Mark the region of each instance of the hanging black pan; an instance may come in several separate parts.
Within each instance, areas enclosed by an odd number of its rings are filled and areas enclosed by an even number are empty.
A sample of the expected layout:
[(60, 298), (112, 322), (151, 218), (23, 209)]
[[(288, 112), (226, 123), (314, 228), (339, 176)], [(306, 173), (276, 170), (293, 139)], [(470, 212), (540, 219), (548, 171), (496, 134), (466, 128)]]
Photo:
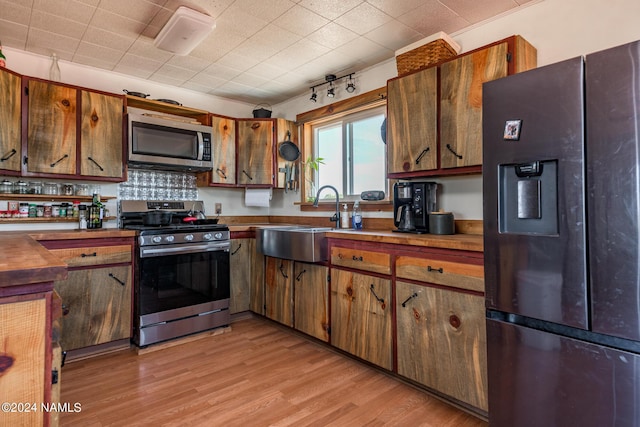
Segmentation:
[(287, 130), (286, 140), (282, 142), (279, 146), (278, 151), (281, 157), (288, 161), (294, 161), (298, 159), (300, 155), (299, 148), (290, 140), (291, 136), (290, 132)]

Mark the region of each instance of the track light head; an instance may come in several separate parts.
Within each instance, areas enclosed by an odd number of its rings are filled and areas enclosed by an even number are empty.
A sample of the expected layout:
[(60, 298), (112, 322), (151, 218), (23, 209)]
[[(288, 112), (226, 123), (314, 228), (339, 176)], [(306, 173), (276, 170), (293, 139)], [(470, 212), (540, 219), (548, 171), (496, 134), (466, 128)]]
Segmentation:
[(345, 90), (349, 93), (353, 93), (356, 89), (355, 83), (352, 77), (354, 73), (346, 74), (347, 75), (337, 76), (334, 74), (329, 74), (325, 75), (325, 81), (310, 87), (312, 89), (312, 93), (310, 97), (310, 101), (317, 102), (317, 97), (316, 88), (327, 84), (329, 85), (326, 96), (329, 98), (334, 98), (336, 94), (335, 91), (335, 87), (333, 83), (339, 80), (343, 79), (348, 78), (348, 82)]
[(313, 102), (317, 102), (317, 93), (315, 92), (315, 88), (312, 88), (312, 94), (310, 98), (311, 101)]
[(327, 97), (332, 98), (335, 96), (335, 90), (331, 81), (330, 84), (328, 91), (327, 89)]

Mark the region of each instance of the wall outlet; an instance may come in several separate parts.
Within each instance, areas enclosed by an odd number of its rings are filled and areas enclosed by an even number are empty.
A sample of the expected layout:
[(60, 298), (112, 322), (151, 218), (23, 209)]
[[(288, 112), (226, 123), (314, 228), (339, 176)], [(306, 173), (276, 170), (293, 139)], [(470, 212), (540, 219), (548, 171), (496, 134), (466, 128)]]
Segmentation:
[(216, 215), (220, 215), (222, 212), (222, 204), (220, 203), (215, 203), (215, 213)]

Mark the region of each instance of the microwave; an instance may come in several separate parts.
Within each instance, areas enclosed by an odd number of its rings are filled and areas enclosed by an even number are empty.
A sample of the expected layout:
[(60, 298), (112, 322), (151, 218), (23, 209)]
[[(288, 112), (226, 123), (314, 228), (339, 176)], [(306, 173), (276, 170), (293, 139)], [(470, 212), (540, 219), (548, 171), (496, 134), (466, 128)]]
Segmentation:
[(171, 170), (205, 171), (212, 169), (212, 127), (188, 122), (186, 118), (175, 116), (160, 116), (154, 113), (142, 113), (130, 111), (128, 115), (128, 166), (133, 167), (141, 167)]

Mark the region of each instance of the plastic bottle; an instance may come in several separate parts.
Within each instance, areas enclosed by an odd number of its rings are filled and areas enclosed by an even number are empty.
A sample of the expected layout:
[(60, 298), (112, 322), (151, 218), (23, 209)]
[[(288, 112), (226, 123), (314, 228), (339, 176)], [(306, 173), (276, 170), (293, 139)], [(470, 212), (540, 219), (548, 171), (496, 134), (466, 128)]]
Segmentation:
[(349, 228), (349, 216), (347, 203), (343, 204), (343, 209), (340, 214), (341, 226), (341, 228), (345, 229)]
[(359, 205), (359, 201), (355, 201), (353, 209), (352, 221), (354, 230), (358, 230), (362, 229), (362, 217), (361, 210)]
[(52, 82), (53, 81), (59, 82), (61, 80), (61, 76), (60, 69), (58, 63), (57, 55), (53, 52), (51, 59), (52, 57), (52, 61), (49, 73), (49, 78)]

